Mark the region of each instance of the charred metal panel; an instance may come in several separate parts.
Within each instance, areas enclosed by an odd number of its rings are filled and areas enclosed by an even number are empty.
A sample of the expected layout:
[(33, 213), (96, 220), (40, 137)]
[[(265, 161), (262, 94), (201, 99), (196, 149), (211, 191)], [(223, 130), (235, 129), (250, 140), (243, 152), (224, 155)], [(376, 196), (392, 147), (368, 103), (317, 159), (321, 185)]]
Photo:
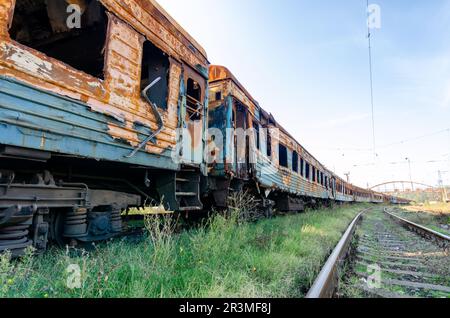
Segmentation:
[[(251, 145), (252, 162), (257, 162), (254, 166), (254, 177), (263, 190), (277, 191), (291, 194), (295, 197), (303, 196), (324, 199), (335, 199), (340, 201), (369, 200), (365, 197), (360, 198), (349, 192), (351, 187), (328, 170), (303, 147), (282, 127), (277, 123), (273, 117), (262, 110), (258, 104), (232, 74), (228, 69), (220, 66), (211, 66), (210, 71), (210, 80), (212, 91), (211, 98), (219, 92), (226, 97), (224, 106), (212, 102), (210, 115), (218, 117), (210, 120), (210, 127), (224, 125), (217, 111), (223, 107), (230, 112), (227, 116), (229, 123), (226, 128), (235, 128), (230, 118), (232, 118), (233, 101), (236, 100), (246, 107), (246, 111), (264, 128), (269, 129), (271, 152), (267, 154), (267, 134), (260, 134), (260, 150), (255, 148), (254, 140)], [(230, 174), (235, 177), (242, 177), (236, 166), (236, 159), (234, 155), (234, 136), (226, 133), (224, 149), (230, 165), (224, 165), (224, 175)], [(309, 178), (305, 179), (305, 171), (293, 171), (292, 155), (294, 150), (310, 168), (314, 167), (315, 177), (309, 172)], [(278, 146), (281, 142), (287, 149), (287, 167), (280, 166), (279, 161), (280, 155)], [(334, 180), (339, 179), (340, 184), (347, 188), (346, 192), (340, 193), (336, 190), (336, 183), (328, 180)], [(213, 165), (215, 169), (219, 165)]]

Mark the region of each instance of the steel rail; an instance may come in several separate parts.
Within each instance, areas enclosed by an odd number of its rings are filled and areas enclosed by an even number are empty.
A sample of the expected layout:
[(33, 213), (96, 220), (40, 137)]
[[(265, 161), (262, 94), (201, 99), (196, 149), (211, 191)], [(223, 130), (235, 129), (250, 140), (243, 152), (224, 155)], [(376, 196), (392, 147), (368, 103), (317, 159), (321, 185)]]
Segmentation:
[(450, 247), (450, 236), (445, 235), (421, 225), (415, 223), (400, 217), (390, 212), (385, 207), (384, 212), (392, 218), (396, 222), (411, 231), (412, 231), (429, 240), (435, 241), (440, 247), (447, 249)]
[(336, 290), (339, 279), (339, 266), (348, 254), (353, 236), (357, 226), (361, 220), (364, 213), (371, 209), (371, 207), (360, 212), (351, 223), (322, 269), (313, 285), (307, 294), (305, 298), (333, 298)]

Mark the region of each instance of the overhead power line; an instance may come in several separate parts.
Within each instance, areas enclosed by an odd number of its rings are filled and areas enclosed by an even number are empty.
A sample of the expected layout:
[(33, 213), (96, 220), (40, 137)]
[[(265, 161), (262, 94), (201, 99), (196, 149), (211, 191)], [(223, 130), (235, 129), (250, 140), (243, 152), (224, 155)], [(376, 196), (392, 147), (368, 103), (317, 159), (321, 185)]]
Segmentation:
[[(430, 164), (447, 162), (447, 160), (429, 160), (425, 161), (410, 161), (411, 164)], [(390, 162), (380, 163), (383, 165), (403, 165), (408, 164), (408, 161), (398, 161), (396, 162)], [(354, 163), (353, 167), (364, 167), (373, 166), (376, 164), (372, 162), (373, 163), (355, 164)]]
[[(370, 83), (371, 105), (372, 123), (373, 145), (373, 150), (374, 158), (375, 160), (377, 155), (376, 152), (376, 143), (375, 122), (375, 116), (374, 97), (373, 76), (372, 48), (371, 37), (370, 25), (371, 24), (367, 23), (368, 29), (367, 37), (368, 39), (368, 43), (369, 63)], [(367, 0), (367, 19), (371, 18), (370, 17), (369, 6), (369, 0)]]
[[(450, 128), (447, 128), (436, 132), (410, 138), (395, 142), (389, 144), (381, 145), (376, 148), (381, 149), (389, 148), (394, 146), (406, 144), (415, 141), (432, 137), (446, 133), (450, 134)], [(369, 152), (373, 150), (374, 149), (364, 148), (347, 148), (341, 147), (343, 148), (326, 148), (329, 150), (339, 151), (358, 152)]]
[(386, 148), (394, 146), (399, 145), (426, 138), (431, 137), (445, 133), (450, 133), (450, 128), (446, 128), (448, 129), (441, 130), (433, 133), (420, 136), (408, 139), (393, 143), (382, 146), (382, 148)]

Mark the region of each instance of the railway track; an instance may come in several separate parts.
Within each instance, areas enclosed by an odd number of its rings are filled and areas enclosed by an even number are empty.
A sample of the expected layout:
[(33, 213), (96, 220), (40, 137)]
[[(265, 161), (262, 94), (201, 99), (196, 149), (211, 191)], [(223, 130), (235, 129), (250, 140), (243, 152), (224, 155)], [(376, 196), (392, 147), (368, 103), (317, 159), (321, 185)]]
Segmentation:
[(351, 297), (404, 298), (450, 298), (450, 257), (449, 253), (450, 241), (449, 237), (403, 219), (391, 213), (388, 208), (377, 207), (359, 214), (344, 235), (309, 292), (307, 298)]

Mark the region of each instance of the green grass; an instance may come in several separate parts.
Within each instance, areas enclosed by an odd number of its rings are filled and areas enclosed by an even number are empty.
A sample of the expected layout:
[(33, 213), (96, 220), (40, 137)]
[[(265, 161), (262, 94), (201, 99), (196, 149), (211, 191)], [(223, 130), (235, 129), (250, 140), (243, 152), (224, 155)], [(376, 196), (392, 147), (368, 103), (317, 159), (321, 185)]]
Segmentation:
[[(125, 239), (101, 245), (91, 252), (69, 251), (52, 248), (46, 255), (34, 257), (29, 255), (18, 261), (11, 261), (5, 255), (0, 258), (0, 297), (167, 297), (172, 298), (191, 297), (195, 298), (214, 297), (303, 297), (306, 293), (330, 253), (351, 221), (365, 205), (356, 205), (280, 217), (255, 223), (238, 224), (217, 215), (207, 226), (177, 234), (171, 234), (171, 227), (162, 227), (155, 217), (148, 219), (148, 236), (136, 244)], [(69, 289), (66, 283), (71, 274), (66, 271), (70, 264), (77, 264), (81, 270), (81, 289)]]

